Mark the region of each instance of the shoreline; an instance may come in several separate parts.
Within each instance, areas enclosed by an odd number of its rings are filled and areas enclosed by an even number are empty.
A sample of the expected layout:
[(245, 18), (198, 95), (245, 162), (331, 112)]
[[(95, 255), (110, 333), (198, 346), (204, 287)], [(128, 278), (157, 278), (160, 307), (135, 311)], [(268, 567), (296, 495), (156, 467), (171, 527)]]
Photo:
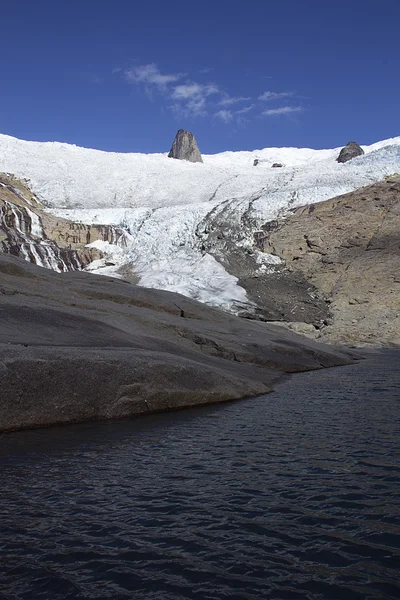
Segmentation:
[[(29, 415), (24, 417), (29, 421), (16, 423), (2, 428), (0, 419), (0, 435), (15, 432), (89, 423), (109, 421), (131, 420), (150, 415), (182, 411), (196, 407), (207, 406), (236, 401), (243, 401), (275, 392), (277, 386), (286, 381), (293, 375), (313, 371), (321, 371), (325, 369), (356, 364), (381, 352), (357, 352), (357, 355), (341, 363), (328, 366), (315, 366), (290, 372), (265, 373), (264, 377), (268, 380), (268, 384), (259, 381), (254, 384), (255, 388), (261, 385), (259, 390), (236, 390), (232, 393), (229, 388), (216, 386), (209, 390), (199, 389), (187, 390), (179, 389), (175, 384), (175, 389), (161, 389), (149, 394), (138, 393), (138, 397), (134, 398), (130, 397), (118, 403), (114, 407), (105, 406), (106, 413), (99, 413), (95, 410), (93, 402), (97, 397), (98, 402), (97, 409), (101, 411), (104, 406), (100, 401), (102, 394), (100, 388), (90, 400), (80, 399), (77, 391), (70, 394), (74, 399), (72, 404), (74, 410), (81, 411), (80, 416), (74, 416), (67, 410), (72, 407), (67, 405), (62, 406), (63, 400), (58, 396), (56, 383), (52, 387), (47, 401), (37, 392), (31, 399), (38, 409), (38, 398), (42, 397), (42, 410), (47, 411), (39, 419), (35, 410), (34, 415), (35, 422), (30, 421)], [(37, 359), (48, 369), (52, 370), (55, 377), (54, 360), (50, 359), (46, 361), (42, 355)], [(36, 389), (40, 383), (27, 377), (29, 388)], [(22, 402), (28, 398), (28, 385), (24, 393), (18, 397)], [(122, 354), (127, 352), (127, 348), (113, 348), (113, 352)], [(24, 352), (26, 348), (15, 345), (12, 349)], [(55, 347), (42, 347), (42, 349), (50, 350), (54, 353)], [(143, 388), (150, 387), (150, 383), (143, 382)], [(0, 361), (4, 346), (0, 345)], [(21, 366), (25, 360), (18, 356)], [(72, 350), (70, 346), (61, 350)], [(90, 348), (89, 353), (97, 350)], [(237, 380), (239, 385), (244, 382)], [(98, 355), (98, 359), (105, 358)], [(0, 413), (4, 408), (4, 401)], [(10, 351), (11, 345), (6, 348)], [(36, 350), (41, 347), (37, 344)], [(26, 407), (21, 412), (26, 412)], [(14, 404), (12, 397), (10, 402)]]
[(233, 400), (267, 393), (282, 375), (292, 373), (351, 363), (363, 354), (361, 350), (324, 345), (278, 327), (233, 316), (175, 293), (139, 287), (122, 281), (79, 271), (60, 274), (8, 255), (0, 255), (1, 290), (0, 297), (0, 431), (52, 425), (56, 423), (83, 422), (96, 419), (122, 418), (209, 403)]

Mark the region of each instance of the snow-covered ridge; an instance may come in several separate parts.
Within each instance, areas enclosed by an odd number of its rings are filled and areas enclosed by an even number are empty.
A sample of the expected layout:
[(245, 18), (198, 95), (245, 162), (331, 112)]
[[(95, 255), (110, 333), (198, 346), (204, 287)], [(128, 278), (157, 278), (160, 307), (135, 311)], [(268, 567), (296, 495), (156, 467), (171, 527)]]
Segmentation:
[[(166, 154), (115, 153), (83, 148), (59, 142), (28, 142), (0, 134), (0, 171), (12, 172), (18, 177), (29, 179), (33, 188), (40, 198), (54, 207), (71, 208), (150, 207), (207, 201), (216, 193), (216, 197), (221, 200), (234, 196), (247, 194), (263, 187), (266, 182), (279, 182), (280, 174), (269, 168), (274, 162), (283, 163), (287, 170), (311, 166), (324, 173), (328, 161), (332, 170), (342, 174), (343, 166), (334, 163), (340, 149), (320, 150), (289, 148), (268, 148), (251, 152), (224, 152), (219, 154), (203, 156), (204, 164), (169, 159)], [(400, 137), (362, 148), (368, 153), (389, 145), (400, 145)], [(256, 157), (262, 161), (257, 167), (252, 167)]]
[[(214, 155), (203, 155), (204, 164), (169, 159), (166, 154), (119, 154), (87, 149), (56, 142), (27, 142), (0, 134), (0, 170), (30, 180), (32, 189), (54, 214), (89, 223), (115, 224), (126, 228), (132, 237), (129, 248), (122, 252), (109, 246), (105, 248), (118, 265), (129, 262), (143, 285), (177, 291), (206, 302), (228, 308), (246, 302), (246, 293), (212, 256), (202, 253), (202, 242), (207, 236), (207, 221), (220, 213), (235, 231), (235, 238), (242, 247), (252, 248), (252, 231), (291, 207), (323, 200), (348, 192), (381, 179), (387, 175), (400, 170), (400, 136), (364, 147), (365, 154), (343, 165), (336, 162), (340, 149), (324, 150), (289, 148), (268, 148), (251, 152), (225, 152)], [(273, 163), (283, 163), (283, 168), (271, 168)], [(261, 162), (256, 166), (252, 166), (256, 158)]]

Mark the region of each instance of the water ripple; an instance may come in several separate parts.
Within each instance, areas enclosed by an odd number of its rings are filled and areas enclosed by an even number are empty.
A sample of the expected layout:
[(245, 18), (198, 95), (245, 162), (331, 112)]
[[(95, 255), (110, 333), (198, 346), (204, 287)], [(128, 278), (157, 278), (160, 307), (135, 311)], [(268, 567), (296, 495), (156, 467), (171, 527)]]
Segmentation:
[(90, 424), (0, 436), (1, 491), (0, 516), (0, 600), (42, 600), (211, 599), (377, 599), (400, 598), (400, 505), (399, 376), (397, 367), (400, 353), (394, 350), (355, 366), (297, 375), (282, 384), (276, 392), (262, 398), (130, 421)]

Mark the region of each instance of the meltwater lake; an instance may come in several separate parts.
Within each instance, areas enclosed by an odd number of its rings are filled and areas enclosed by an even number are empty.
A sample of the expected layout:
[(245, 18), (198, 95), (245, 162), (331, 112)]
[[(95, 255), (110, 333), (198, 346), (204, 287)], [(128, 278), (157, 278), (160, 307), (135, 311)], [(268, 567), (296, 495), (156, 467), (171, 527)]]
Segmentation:
[(400, 351), (386, 351), (356, 365), (295, 375), (280, 384), (272, 394), (253, 399), (125, 421), (96, 423), (0, 435), (0, 600), (210, 599), (400, 599)]

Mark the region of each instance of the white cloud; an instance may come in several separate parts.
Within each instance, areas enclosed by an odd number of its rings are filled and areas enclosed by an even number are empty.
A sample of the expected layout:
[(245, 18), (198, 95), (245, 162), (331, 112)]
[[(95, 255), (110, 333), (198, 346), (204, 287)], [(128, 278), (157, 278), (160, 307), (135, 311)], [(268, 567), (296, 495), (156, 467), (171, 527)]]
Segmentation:
[(157, 87), (161, 90), (165, 90), (168, 85), (177, 81), (185, 75), (181, 73), (171, 74), (162, 74), (155, 63), (151, 63), (146, 65), (142, 65), (125, 71), (124, 75), (127, 82), (137, 84), (153, 85)]
[(206, 99), (199, 97), (200, 98), (195, 98), (189, 101), (183, 108), (183, 112), (188, 116), (201, 116), (207, 114), (206, 107)]
[(267, 91), (258, 97), (258, 100), (263, 101), (273, 101), (282, 99), (295, 96), (293, 92), (275, 92)]
[(229, 123), (233, 119), (233, 115), (232, 111), (224, 109), (219, 111), (214, 114), (215, 117), (221, 120), (225, 123)]
[(167, 74), (161, 72), (155, 63), (144, 65), (136, 67), (124, 72), (124, 76), (127, 82), (143, 86), (146, 93), (149, 99), (153, 99), (152, 91), (154, 90), (170, 99), (173, 103), (168, 107), (180, 116), (199, 116), (207, 114), (206, 105), (206, 100), (210, 95), (220, 93), (216, 84), (203, 84), (189, 81), (176, 85), (179, 80), (186, 76), (182, 73), (173, 73)]
[[(186, 118), (210, 115), (224, 123), (246, 124), (250, 116), (255, 117), (251, 112), (257, 105), (256, 100), (244, 95), (232, 96), (229, 92), (213, 82), (203, 83), (191, 80), (187, 74), (178, 72), (167, 73), (161, 71), (156, 63), (149, 63), (130, 68), (126, 70), (118, 69), (113, 69), (113, 73), (119, 73), (127, 83), (139, 86), (145, 93), (150, 101), (155, 101), (157, 97), (162, 96), (166, 101), (163, 106), (174, 112), (177, 116)], [(256, 99), (265, 102), (278, 101), (297, 97), (295, 93), (288, 91), (280, 92), (266, 91)], [(299, 106), (280, 106), (282, 107), (266, 109), (261, 113), (265, 116), (284, 115), (301, 112), (303, 108)], [(205, 74), (212, 69), (204, 68), (199, 71)]]
[(208, 84), (201, 84), (194, 82), (186, 82), (188, 83), (178, 85), (173, 88), (171, 95), (171, 97), (174, 103), (172, 107), (176, 113), (185, 116), (199, 116), (207, 114), (207, 100), (209, 96), (221, 93), (218, 86), (212, 83)]
[(183, 117), (191, 117), (204, 116), (207, 114), (206, 105), (206, 99), (201, 97), (191, 99), (187, 102), (174, 102), (170, 107), (178, 116)]
[(186, 100), (196, 98), (205, 98), (210, 95), (214, 94), (219, 93), (218, 87), (213, 84), (209, 84), (205, 85), (197, 83), (188, 83), (186, 84), (182, 84), (174, 87), (172, 94), (172, 98), (176, 100)]
[(252, 110), (253, 109), (255, 105), (253, 104), (250, 105), (239, 110), (235, 111), (235, 114), (244, 114)]
[(283, 106), (283, 107), (271, 109), (268, 109), (262, 112), (263, 115), (268, 116), (285, 115), (295, 113), (299, 113), (303, 111), (303, 108), (300, 106)]
[(219, 104), (223, 106), (229, 106), (238, 103), (251, 100), (251, 98), (249, 97), (241, 97), (243, 96), (238, 97), (234, 97), (227, 95), (222, 99), (220, 100)]

